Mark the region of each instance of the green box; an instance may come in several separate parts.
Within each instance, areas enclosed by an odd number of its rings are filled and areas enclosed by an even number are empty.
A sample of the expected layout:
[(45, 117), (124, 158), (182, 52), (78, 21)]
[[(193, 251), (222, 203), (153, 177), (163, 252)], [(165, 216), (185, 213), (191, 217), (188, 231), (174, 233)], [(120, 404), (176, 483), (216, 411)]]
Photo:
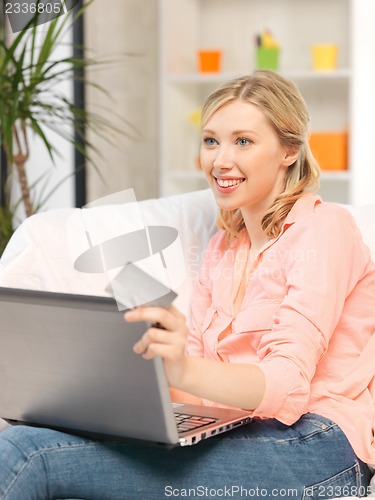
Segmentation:
[(279, 61), (279, 54), (280, 50), (276, 46), (275, 48), (257, 47), (256, 50), (256, 64), (258, 69), (262, 69), (277, 70)]

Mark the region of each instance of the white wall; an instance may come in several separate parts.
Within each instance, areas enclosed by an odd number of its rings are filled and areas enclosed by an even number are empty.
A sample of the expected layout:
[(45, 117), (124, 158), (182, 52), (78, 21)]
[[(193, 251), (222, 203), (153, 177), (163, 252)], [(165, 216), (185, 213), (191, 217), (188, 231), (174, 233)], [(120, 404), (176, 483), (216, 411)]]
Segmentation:
[[(109, 90), (111, 99), (107, 99), (93, 88), (87, 88), (87, 105), (89, 110), (103, 113), (106, 108), (105, 115), (124, 130), (130, 133), (131, 137), (114, 133), (109, 136), (115, 145), (111, 145), (105, 140), (96, 137), (95, 144), (102, 155), (96, 158), (104, 182), (93, 168), (89, 168), (87, 178), (88, 202), (121, 190), (133, 188), (138, 200), (158, 196), (158, 115), (158, 78), (157, 7), (159, 3), (155, 0), (95, 0), (88, 8), (85, 19), (85, 45), (90, 50), (88, 54), (100, 60), (113, 60), (113, 64), (105, 64), (92, 72), (91, 76), (95, 82)], [(132, 133), (131, 128), (122, 125), (120, 120), (114, 119), (114, 112), (136, 128), (137, 132)]]

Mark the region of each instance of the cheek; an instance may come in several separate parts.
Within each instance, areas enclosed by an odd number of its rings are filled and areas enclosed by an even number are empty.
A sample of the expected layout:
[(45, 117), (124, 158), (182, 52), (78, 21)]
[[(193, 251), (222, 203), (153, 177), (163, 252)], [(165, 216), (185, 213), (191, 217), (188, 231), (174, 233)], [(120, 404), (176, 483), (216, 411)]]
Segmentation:
[(211, 171), (212, 167), (212, 160), (213, 162), (212, 155), (211, 156), (210, 153), (205, 150), (201, 149), (200, 154), (200, 165), (202, 169), (205, 173), (209, 173)]

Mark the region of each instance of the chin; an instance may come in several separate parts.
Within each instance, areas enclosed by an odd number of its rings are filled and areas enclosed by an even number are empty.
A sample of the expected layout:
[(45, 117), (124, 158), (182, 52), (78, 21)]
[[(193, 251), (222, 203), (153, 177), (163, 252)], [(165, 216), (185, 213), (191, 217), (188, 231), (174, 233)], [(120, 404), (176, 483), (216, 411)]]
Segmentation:
[(214, 191), (214, 196), (217, 204), (220, 209), (226, 211), (233, 211), (239, 209), (239, 208), (238, 204), (234, 203), (231, 200), (225, 199), (221, 196), (220, 197), (220, 193), (215, 193)]

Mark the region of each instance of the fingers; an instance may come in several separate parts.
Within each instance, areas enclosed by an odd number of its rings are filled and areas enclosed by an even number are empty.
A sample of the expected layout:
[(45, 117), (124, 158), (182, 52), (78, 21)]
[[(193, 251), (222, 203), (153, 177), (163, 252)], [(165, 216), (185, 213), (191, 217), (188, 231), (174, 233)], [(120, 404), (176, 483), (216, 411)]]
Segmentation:
[[(125, 320), (130, 322), (145, 321), (153, 325), (144, 333), (142, 337), (133, 347), (134, 353), (141, 355), (144, 359), (148, 360), (157, 356), (163, 359), (165, 369), (168, 381), (171, 386), (178, 387), (183, 379), (186, 367), (186, 342), (188, 331), (184, 315), (179, 312), (175, 307), (171, 306), (170, 308), (166, 309), (154, 307), (140, 307), (126, 312), (124, 316)], [(161, 328), (155, 326), (159, 324)]]
[(186, 319), (185, 315), (180, 312), (175, 306), (171, 305), (168, 310), (175, 316), (180, 319), (184, 321), (185, 323)]
[(124, 315), (125, 320), (131, 322), (144, 321), (149, 322), (153, 324), (159, 324), (163, 328), (167, 330), (172, 330), (177, 329), (181, 323), (185, 323), (185, 317), (174, 307), (172, 306), (168, 309), (161, 308), (155, 307), (140, 307), (126, 312)]
[(133, 346), (133, 350), (136, 354), (140, 354), (146, 359), (151, 359), (156, 356), (160, 356), (165, 360), (176, 360), (181, 358), (185, 351), (186, 341), (188, 330), (185, 321), (185, 316), (172, 306), (168, 309), (153, 307), (140, 307), (126, 312), (124, 315), (125, 320), (131, 322), (145, 321), (153, 324), (144, 334), (140, 340)]
[(170, 358), (184, 350), (185, 343), (183, 338), (175, 332), (172, 332), (151, 327), (133, 347), (133, 351), (138, 354), (142, 354), (145, 359), (150, 359), (156, 356), (160, 356), (166, 359)]
[(166, 330), (162, 331), (156, 328), (149, 328), (139, 341), (133, 346), (133, 351), (139, 354), (144, 353), (152, 343), (167, 343), (166, 338)]

